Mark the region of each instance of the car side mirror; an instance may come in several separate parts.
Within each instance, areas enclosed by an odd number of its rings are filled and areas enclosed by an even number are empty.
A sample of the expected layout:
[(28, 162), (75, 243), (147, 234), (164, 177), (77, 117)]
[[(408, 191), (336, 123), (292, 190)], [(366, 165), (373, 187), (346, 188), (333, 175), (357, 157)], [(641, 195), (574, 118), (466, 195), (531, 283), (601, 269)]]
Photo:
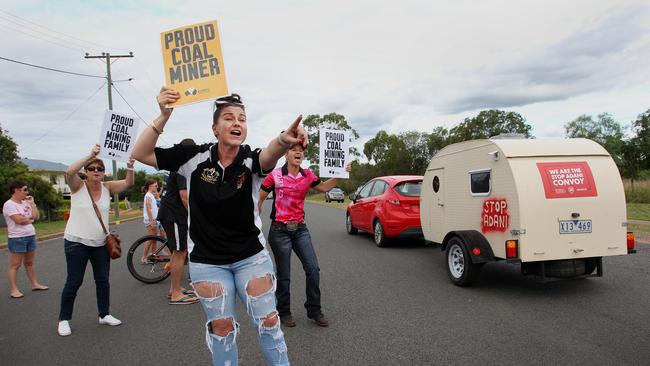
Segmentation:
[(357, 195), (353, 193), (354, 194), (350, 194), (348, 198), (353, 202), (356, 202), (357, 198), (358, 198)]

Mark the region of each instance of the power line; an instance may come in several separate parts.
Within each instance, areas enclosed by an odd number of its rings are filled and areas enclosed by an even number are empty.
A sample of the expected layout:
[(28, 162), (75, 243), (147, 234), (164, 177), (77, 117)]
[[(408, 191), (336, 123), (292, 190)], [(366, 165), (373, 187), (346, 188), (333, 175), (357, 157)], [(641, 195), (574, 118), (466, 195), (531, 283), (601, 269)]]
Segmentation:
[[(95, 50), (95, 48), (89, 47), (85, 45), (77, 43), (67, 39), (35, 29), (27, 27), (25, 25), (8, 18), (0, 15), (0, 20), (8, 21), (20, 27), (24, 27), (25, 29), (42, 35), (48, 37), (65, 42), (71, 44), (75, 46), (82, 47), (83, 50), (89, 48)], [(26, 33), (21, 30), (12, 28), (17, 31), (33, 37), (37, 37), (31, 34)], [(49, 40), (45, 40), (51, 42), (55, 43), (56, 42)]]
[[(142, 118), (128, 102), (116, 87), (113, 84), (113, 87), (117, 93), (121, 98), (129, 107), (136, 115), (141, 121), (148, 125), (149, 123)], [(168, 142), (164, 140), (165, 139), (160, 136), (159, 135), (159, 139), (163, 141), (163, 143), (168, 144)]]
[(97, 94), (106, 84), (106, 82), (105, 82), (96, 90), (85, 100), (76, 108), (62, 120), (58, 122), (51, 128), (42, 135), (40, 136), (30, 144), (27, 146), (35, 146), (35, 143), (39, 141), (46, 136), (55, 129), (59, 127), (59, 125), (66, 121), (75, 113), (85, 104)]
[[(78, 41), (99, 47), (104, 48), (109, 48), (99, 44), (92, 42), (87, 41), (67, 34), (47, 27), (37, 23), (29, 20), (8, 12), (4, 10), (0, 9), (0, 12), (21, 20), (27, 23), (29, 23), (41, 28), (64, 36)], [(83, 46), (91, 49), (92, 47)], [(98, 49), (93, 49), (96, 50)]]
[(75, 53), (80, 52), (84, 52), (86, 51), (80, 48), (74, 48), (62, 43), (51, 40), (46, 39), (32, 34), (27, 33), (22, 30), (11, 27), (5, 24), (0, 24), (3, 27), (14, 31), (40, 40), (43, 41), (54, 44), (61, 47), (66, 48), (70, 50), (75, 51)]
[(75, 75), (80, 76), (88, 77), (99, 78), (105, 79), (106, 77), (102, 76), (92, 75), (73, 72), (56, 69), (37, 65), (32, 64), (15, 60), (7, 58), (0, 56), (0, 59), (3, 60), (11, 62), (28, 66), (46, 70), (62, 73)]
[(139, 119), (146, 123), (147, 123), (128, 102), (120, 92), (114, 84), (113, 87), (117, 93), (121, 98), (129, 107), (136, 115)]

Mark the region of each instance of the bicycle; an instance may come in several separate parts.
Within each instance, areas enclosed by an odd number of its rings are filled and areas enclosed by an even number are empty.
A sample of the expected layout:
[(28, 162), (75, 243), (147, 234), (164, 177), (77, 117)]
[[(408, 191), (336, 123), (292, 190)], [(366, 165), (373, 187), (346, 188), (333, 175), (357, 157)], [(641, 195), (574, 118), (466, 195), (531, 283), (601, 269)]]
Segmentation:
[[(169, 277), (171, 273), (169, 269), (171, 252), (167, 247), (167, 238), (153, 235), (146, 235), (136, 240), (129, 249), (126, 257), (128, 270), (134, 278), (144, 283), (151, 284), (160, 282)], [(143, 252), (146, 246), (144, 245), (152, 241), (156, 248), (153, 253), (149, 253), (143, 260)]]

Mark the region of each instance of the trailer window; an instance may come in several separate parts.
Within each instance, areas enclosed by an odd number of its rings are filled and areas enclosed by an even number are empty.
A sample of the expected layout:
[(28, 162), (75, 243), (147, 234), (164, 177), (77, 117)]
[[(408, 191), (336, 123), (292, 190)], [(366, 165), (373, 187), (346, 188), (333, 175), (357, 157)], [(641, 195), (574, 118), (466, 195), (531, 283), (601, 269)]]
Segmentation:
[(491, 174), (491, 170), (483, 170), (479, 171), (473, 171), (469, 172), (470, 178), (470, 191), (473, 196), (488, 196), (491, 191), (491, 180), (490, 178)]

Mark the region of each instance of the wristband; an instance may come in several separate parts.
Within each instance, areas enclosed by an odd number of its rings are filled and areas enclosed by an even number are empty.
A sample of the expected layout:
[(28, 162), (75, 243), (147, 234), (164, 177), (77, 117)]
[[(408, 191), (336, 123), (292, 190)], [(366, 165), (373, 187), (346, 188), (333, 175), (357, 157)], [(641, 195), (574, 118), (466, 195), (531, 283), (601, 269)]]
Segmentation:
[(285, 149), (289, 149), (291, 146), (292, 145), (282, 140), (281, 135), (281, 133), (280, 133), (277, 138), (278, 143)]

